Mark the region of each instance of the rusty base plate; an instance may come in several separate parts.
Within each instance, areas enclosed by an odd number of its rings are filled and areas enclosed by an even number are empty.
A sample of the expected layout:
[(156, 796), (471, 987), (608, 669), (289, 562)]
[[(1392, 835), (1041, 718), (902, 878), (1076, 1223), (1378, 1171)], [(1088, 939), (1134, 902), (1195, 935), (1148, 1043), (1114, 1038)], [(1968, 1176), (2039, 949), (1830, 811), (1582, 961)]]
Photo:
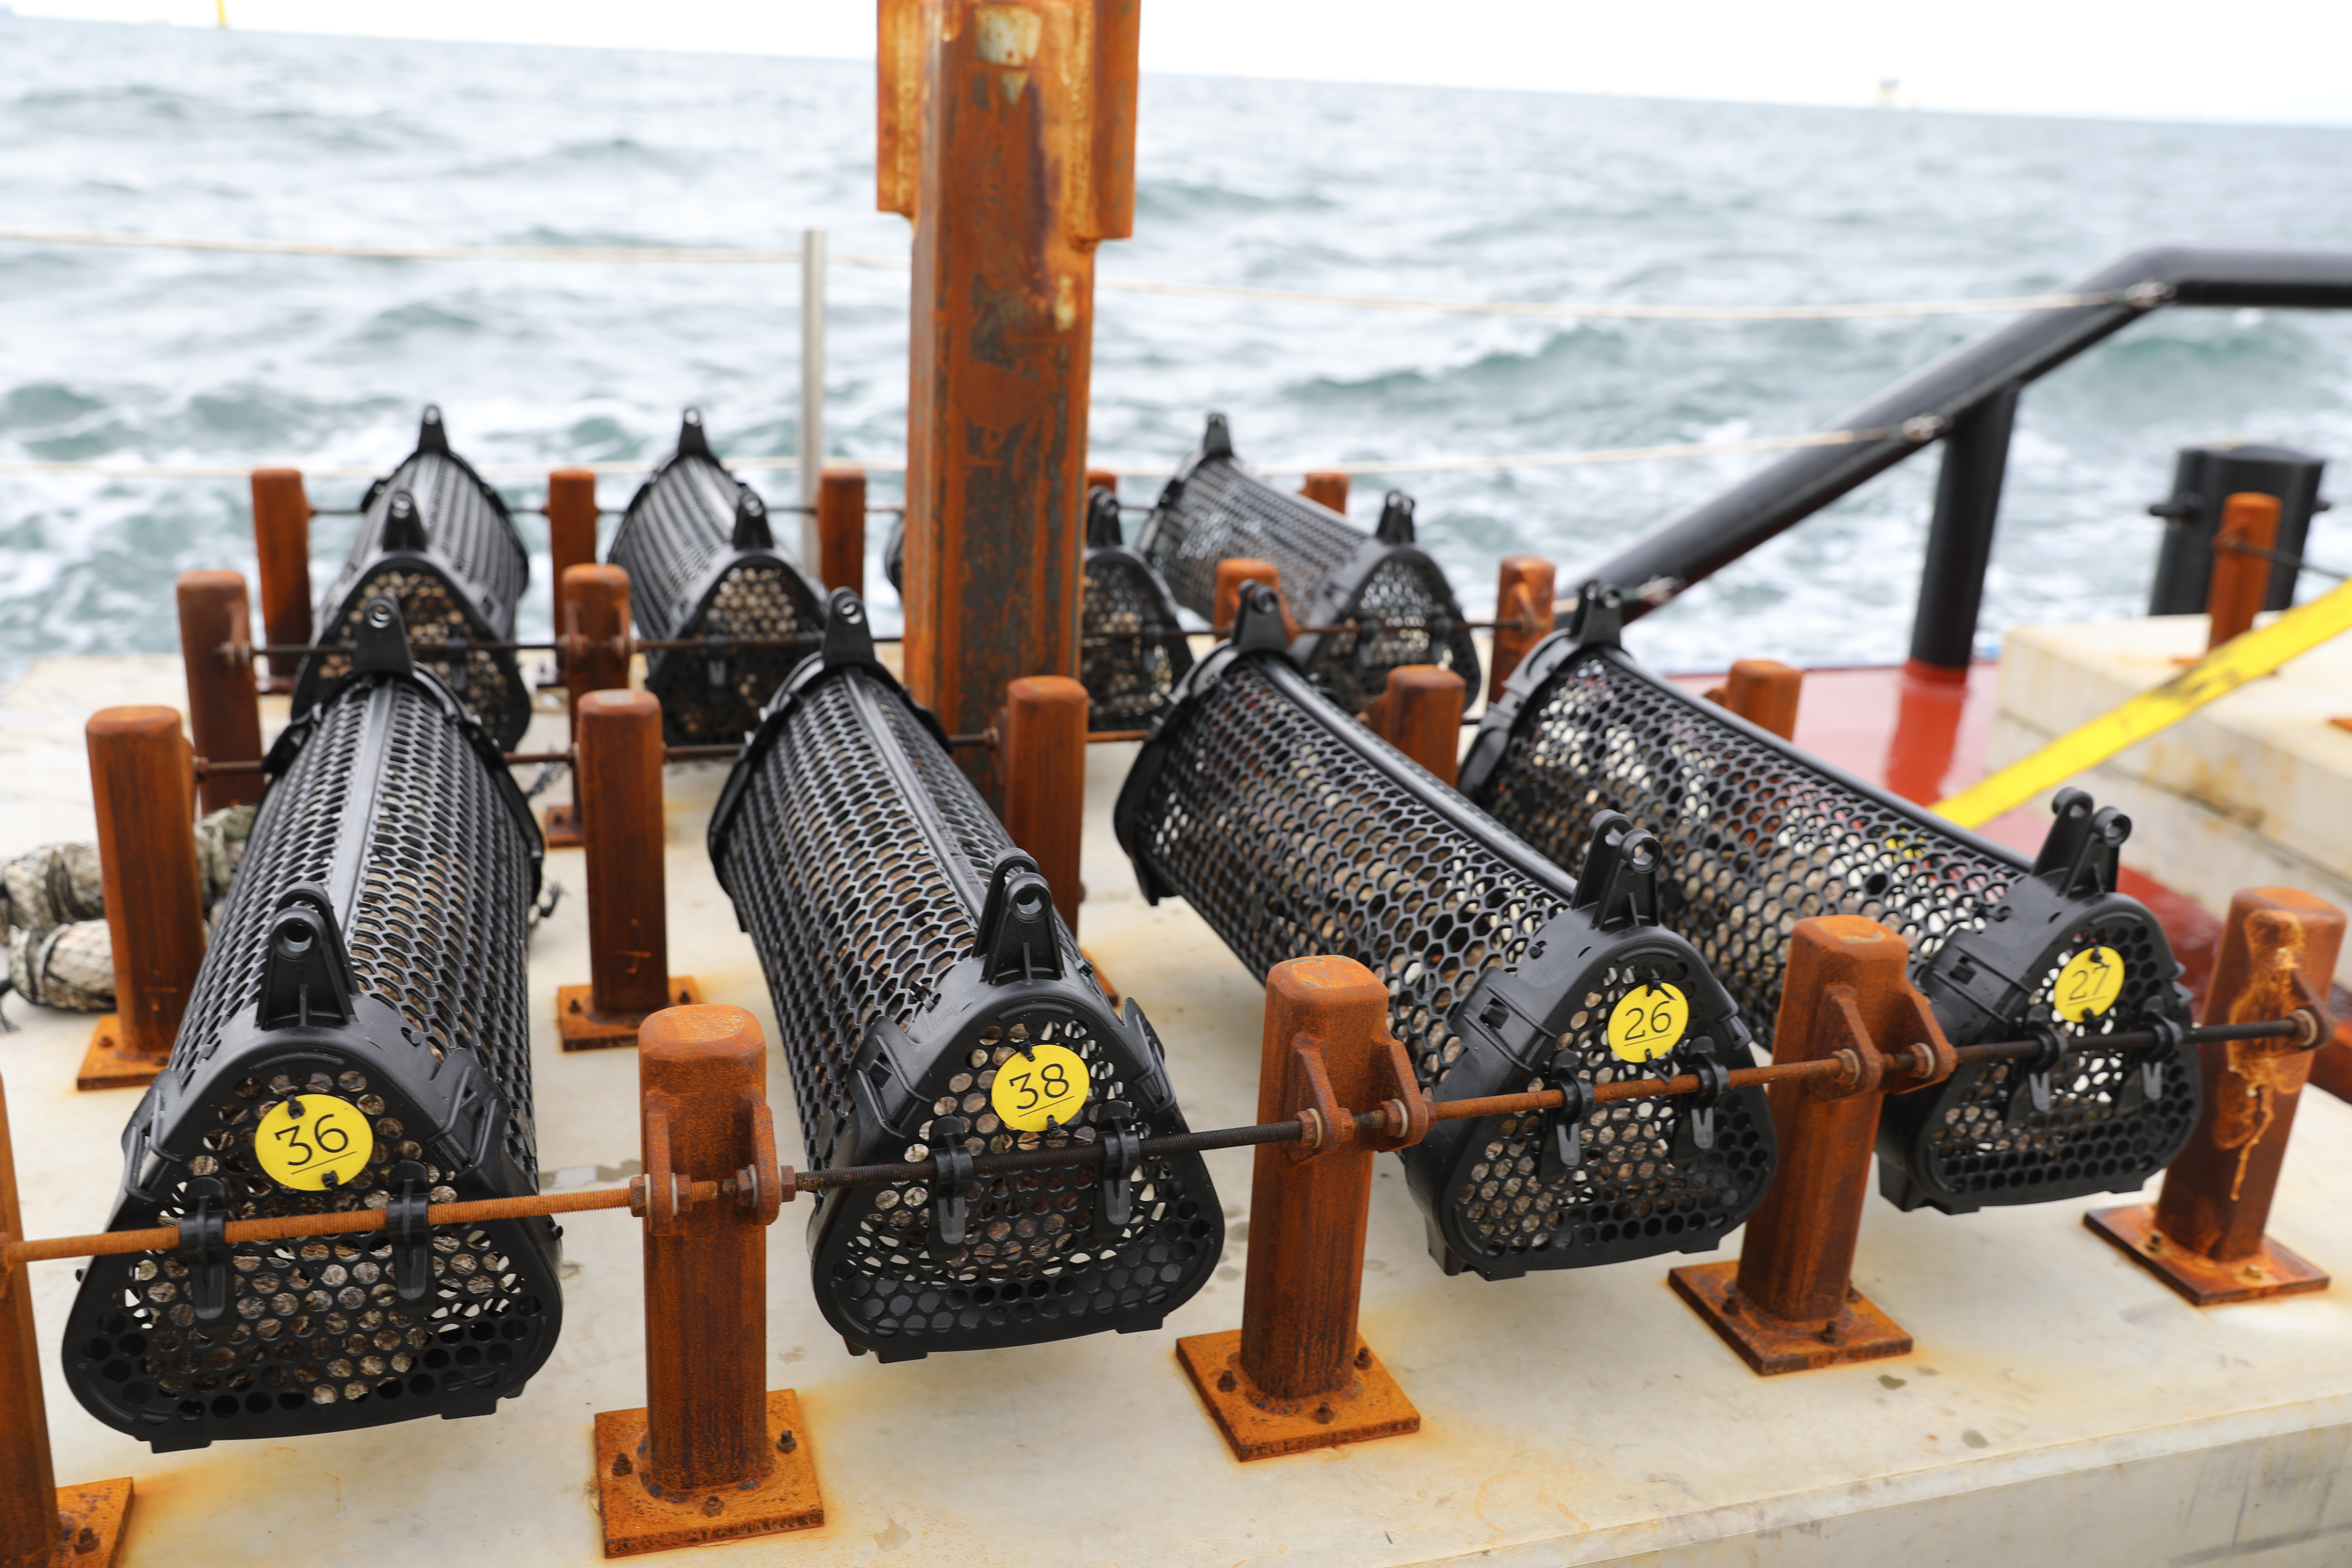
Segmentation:
[(676, 1499), (653, 1496), (640, 1472), (645, 1455), (646, 1409), (598, 1413), (594, 1419), (594, 1442), (605, 1555), (608, 1559), (823, 1526), (824, 1512), (814, 1464), (814, 1454), (794, 1390), (769, 1391), (766, 1414), (776, 1466), (765, 1481)]
[(2170, 1243), (2155, 1229), (2154, 1205), (2138, 1205), (2085, 1213), (2084, 1224), (2192, 1303), (2200, 1307), (2322, 1290), (2329, 1287), (2330, 1276), (2265, 1236), (2260, 1252), (2244, 1258), (2224, 1263)]
[(581, 847), (584, 843), (578, 807), (572, 804), (558, 804), (548, 806), (542, 820), (542, 833), (545, 848)]
[(120, 1479), (57, 1488), (56, 1497), (60, 1526), (59, 1539), (50, 1560), (53, 1568), (115, 1568), (133, 1494), (133, 1478)]
[(1846, 1309), (1830, 1322), (1784, 1320), (1763, 1314), (1738, 1293), (1736, 1260), (1673, 1268), (1668, 1277), (1675, 1290), (1758, 1374), (1766, 1376), (1906, 1354), (1915, 1347), (1910, 1334), (1859, 1292), (1849, 1289)]
[(155, 1080), (168, 1062), (135, 1052), (124, 1045), (118, 1015), (110, 1013), (99, 1016), (76, 1081), (79, 1091), (136, 1087), (142, 1088)]
[(1321, 1398), (1279, 1400), (1258, 1391), (1238, 1366), (1239, 1331), (1179, 1338), (1176, 1353), (1237, 1458), (1244, 1462), (1418, 1432), (1422, 1417), (1388, 1373), (1360, 1338), (1354, 1377), (1346, 1388)]
[[(592, 984), (560, 985), (555, 999), (557, 1026), (562, 1049), (567, 1052), (636, 1046), (639, 1028), (651, 1012), (602, 1013), (593, 1010)], [(667, 989), (675, 1001), (665, 1005), (698, 1005), (702, 1000), (698, 982), (691, 976), (670, 976)]]

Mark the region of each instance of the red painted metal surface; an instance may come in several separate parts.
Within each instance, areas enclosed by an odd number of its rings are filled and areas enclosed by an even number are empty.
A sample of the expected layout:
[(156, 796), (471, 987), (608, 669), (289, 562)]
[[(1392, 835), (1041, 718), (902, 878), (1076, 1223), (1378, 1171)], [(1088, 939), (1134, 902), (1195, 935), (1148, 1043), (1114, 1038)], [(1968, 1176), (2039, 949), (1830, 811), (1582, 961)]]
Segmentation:
[[(252, 507), (259, 575), (259, 590), (267, 642), (278, 646), (306, 646), (312, 637), (312, 609), (310, 571), (309, 525), (312, 514), (299, 470), (268, 468), (255, 470), (251, 477)], [(272, 691), (289, 691), (300, 661), (297, 655), (271, 656), (266, 685)]]

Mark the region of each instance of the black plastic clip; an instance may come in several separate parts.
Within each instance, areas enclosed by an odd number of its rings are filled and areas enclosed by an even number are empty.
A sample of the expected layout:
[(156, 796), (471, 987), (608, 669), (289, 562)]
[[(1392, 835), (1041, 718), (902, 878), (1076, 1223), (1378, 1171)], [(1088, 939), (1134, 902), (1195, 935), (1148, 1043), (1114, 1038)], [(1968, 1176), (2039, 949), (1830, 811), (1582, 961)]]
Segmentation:
[(963, 1186), (974, 1178), (974, 1157), (961, 1146), (935, 1146), (933, 1152), (937, 1167), (933, 1182), (932, 1203), (934, 1244), (942, 1248), (960, 1248), (967, 1244), (967, 1205)]
[(1003, 853), (993, 865), (979, 927), (976, 950), (982, 962), (982, 978), (990, 984), (1062, 977), (1064, 971), (1050, 885), (1041, 877), (1033, 859), (1017, 850)]
[(1415, 543), (1415, 501), (1412, 496), (1401, 490), (1391, 489), (1385, 494), (1382, 510), (1375, 529), (1375, 538), (1380, 542), (1392, 546)]
[(1682, 1103), (1673, 1145), (1674, 1158), (1684, 1163), (1716, 1149), (1718, 1131), (1717, 1110), (1730, 1090), (1730, 1068), (1716, 1057), (1712, 1041), (1700, 1037), (1685, 1042), (1676, 1055), (1683, 1058), (1677, 1065), (1698, 1079), (1698, 1090), (1681, 1098)]
[(1545, 1075), (1545, 1088), (1560, 1090), (1564, 1101), (1559, 1108), (1543, 1113), (1538, 1154), (1538, 1174), (1545, 1179), (1580, 1167), (1583, 1155), (1581, 1139), (1583, 1125), (1594, 1109), (1591, 1085), (1578, 1074), (1574, 1064), (1565, 1068), (1556, 1067)]
[(396, 1296), (400, 1300), (412, 1303), (425, 1300), (431, 1289), (430, 1228), (426, 1219), (429, 1206), (429, 1173), (420, 1162), (408, 1160), (396, 1163), (388, 1174), (389, 1192), (384, 1213), (384, 1234), (393, 1250), (392, 1269)]
[(2036, 1043), (2036, 1054), (2012, 1063), (2012, 1072), (2016, 1075), (2004, 1121), (2011, 1128), (2024, 1121), (2029, 1103), (2032, 1113), (2047, 1114), (2053, 1104), (2052, 1077), (2075, 1042), (2053, 1026), (2045, 1023), (2027, 1026), (2022, 1034)]
[(422, 513), (411, 491), (403, 489), (393, 492), (388, 502), (380, 541), (383, 551), (421, 553), (429, 549), (430, 538)]
[(2125, 1109), (2136, 1109), (2162, 1100), (2166, 1062), (2177, 1058), (2187, 1037), (2187, 1025), (2174, 1017), (2158, 1015), (2139, 1020), (2138, 1028), (2155, 1037), (2150, 1045), (2127, 1056), (2124, 1064), (2128, 1074), (2120, 1096)]
[(747, 486), (739, 491), (730, 542), (735, 551), (772, 551), (775, 547), (767, 510), (761, 497)]
[(1118, 546), (1124, 543), (1123, 524), (1118, 502), (1115, 492), (1100, 488), (1089, 489), (1086, 515), (1086, 545), (1088, 549)]
[(185, 1187), (185, 1216), (180, 1223), (180, 1245), (175, 1250), (190, 1268), (186, 1289), (198, 1321), (215, 1322), (226, 1315), (230, 1299), (229, 1254), (226, 1239), (226, 1226), (229, 1218), (226, 1184), (215, 1177), (192, 1179)]
[(1093, 1239), (1102, 1243), (1117, 1242), (1134, 1216), (1134, 1184), (1130, 1174), (1142, 1159), (1142, 1136), (1122, 1115), (1100, 1126), (1102, 1155), (1093, 1223)]
[(1663, 849), (1655, 837), (1619, 812), (1603, 810), (1592, 818), (1585, 858), (1570, 901), (1573, 908), (1589, 910), (1595, 927), (1602, 932), (1658, 922)]
[(709, 686), (715, 689), (724, 689), (728, 682), (729, 672), (726, 656), (729, 645), (729, 638), (722, 634), (713, 633), (707, 637), (707, 666)]

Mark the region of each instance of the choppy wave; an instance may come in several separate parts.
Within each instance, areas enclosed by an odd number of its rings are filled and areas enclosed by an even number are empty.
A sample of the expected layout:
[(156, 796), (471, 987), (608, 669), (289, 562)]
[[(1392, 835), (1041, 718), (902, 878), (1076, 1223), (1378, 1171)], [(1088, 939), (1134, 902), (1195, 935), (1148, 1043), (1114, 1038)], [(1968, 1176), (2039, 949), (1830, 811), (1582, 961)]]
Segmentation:
[[(1137, 237), (1105, 248), (1106, 274), (1370, 293), (1741, 302), (1928, 298), (2054, 289), (2116, 252), (2152, 241), (2352, 246), (2341, 181), (2352, 132), (1927, 115), (1159, 77), (1144, 83)], [(0, 204), (23, 226), (411, 243), (780, 246), (820, 226), (845, 252), (903, 249), (904, 223), (873, 211), (871, 68), (831, 62), (367, 41), (0, 19)], [(541, 463), (657, 457), (691, 401), (732, 453), (788, 454), (796, 445), (796, 273), (787, 268), (408, 262), (96, 250), (0, 243), (0, 457), (384, 467), (405, 452), (419, 404), (439, 401), (462, 450), (480, 461)], [(1990, 324), (1982, 319), (1711, 324), (1427, 317), (1106, 294), (1097, 324), (1093, 445), (1101, 456), (1179, 460), (1210, 406), (1228, 410), (1244, 455), (1276, 460), (1510, 452), (1716, 439), (1808, 429)], [(2290, 312), (2162, 313), (2033, 388), (2022, 411), (1985, 623), (2129, 612), (2143, 600), (2157, 535), (2140, 509), (2163, 491), (2176, 446), (2243, 433), (2340, 456), (2352, 449), (2352, 321)], [(0, 478), (0, 680), (41, 651), (170, 649), (170, 579), (193, 566), (252, 565), (241, 483)], [(1636, 631), (1649, 657), (1682, 668), (1754, 653), (1817, 663), (1889, 659), (1903, 652), (1933, 469), (1912, 463), (1704, 585)], [(1533, 549), (1574, 571), (1769, 459), (1413, 477), (1423, 533), (1475, 606), (1491, 604), (1494, 557)], [(904, 440), (905, 277), (841, 268), (833, 274), (830, 436), (839, 455), (895, 459)], [(2340, 513), (2316, 531), (2315, 557), (2352, 558)], [(322, 517), (316, 536), (322, 582), (349, 523)], [(318, 502), (348, 505), (359, 484), (320, 481)], [(524, 625), (545, 629), (543, 559)]]

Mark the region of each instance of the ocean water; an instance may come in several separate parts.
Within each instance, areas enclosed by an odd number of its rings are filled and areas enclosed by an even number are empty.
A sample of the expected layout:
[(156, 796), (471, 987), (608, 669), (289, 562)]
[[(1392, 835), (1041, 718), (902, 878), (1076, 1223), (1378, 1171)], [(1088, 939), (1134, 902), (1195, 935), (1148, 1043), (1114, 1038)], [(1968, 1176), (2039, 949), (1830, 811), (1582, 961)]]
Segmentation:
[[(1654, 302), (1813, 302), (2000, 295), (2055, 289), (2120, 251), (2156, 241), (2352, 247), (2352, 131), (2121, 123), (1151, 77), (1143, 82), (1136, 237), (1104, 248), (1103, 276), (1416, 296)], [(25, 226), (389, 243), (778, 247), (824, 226), (836, 252), (904, 255), (908, 226), (873, 209), (872, 68), (845, 62), (366, 41), (0, 18), (0, 221)], [(439, 402), (459, 449), (480, 463), (657, 459), (686, 403), (699, 405), (723, 453), (790, 454), (796, 447), (798, 271), (792, 267), (408, 262), (93, 249), (0, 241), (0, 458), (386, 468), (409, 448), (420, 404)], [(1108, 293), (1099, 300), (1091, 441), (1098, 459), (1173, 468), (1213, 407), (1229, 413), (1242, 455), (1268, 465), (1710, 441), (1811, 429), (1999, 318), (1759, 323), (1577, 322), (1383, 313)], [(1984, 623), (1988, 647), (2013, 621), (2134, 613), (2144, 602), (2173, 449), (2217, 435), (2253, 435), (2352, 460), (2352, 321), (2316, 313), (2163, 311), (2033, 387), (2023, 403)], [(171, 579), (195, 566), (253, 567), (243, 482), (0, 475), (0, 681), (43, 652), (172, 649)], [(1910, 462), (1641, 624), (1636, 649), (1672, 669), (1764, 654), (1811, 664), (1895, 660), (1905, 652), (1935, 465)], [(1417, 495), (1423, 533), (1475, 612), (1491, 607), (1496, 557), (1532, 550), (1559, 561), (1564, 579), (1770, 459), (1736, 458), (1359, 480), (1352, 510), (1368, 524), (1389, 481)], [(906, 275), (836, 266), (831, 276), (828, 438), (839, 457), (897, 460), (906, 416)], [(2313, 558), (2352, 566), (2352, 519), (2338, 511), (2315, 529)], [(348, 541), (349, 518), (313, 526), (320, 584)], [(317, 480), (316, 504), (349, 506), (362, 481)], [(522, 624), (548, 626), (542, 554)], [(754, 476), (786, 502), (792, 477)]]

